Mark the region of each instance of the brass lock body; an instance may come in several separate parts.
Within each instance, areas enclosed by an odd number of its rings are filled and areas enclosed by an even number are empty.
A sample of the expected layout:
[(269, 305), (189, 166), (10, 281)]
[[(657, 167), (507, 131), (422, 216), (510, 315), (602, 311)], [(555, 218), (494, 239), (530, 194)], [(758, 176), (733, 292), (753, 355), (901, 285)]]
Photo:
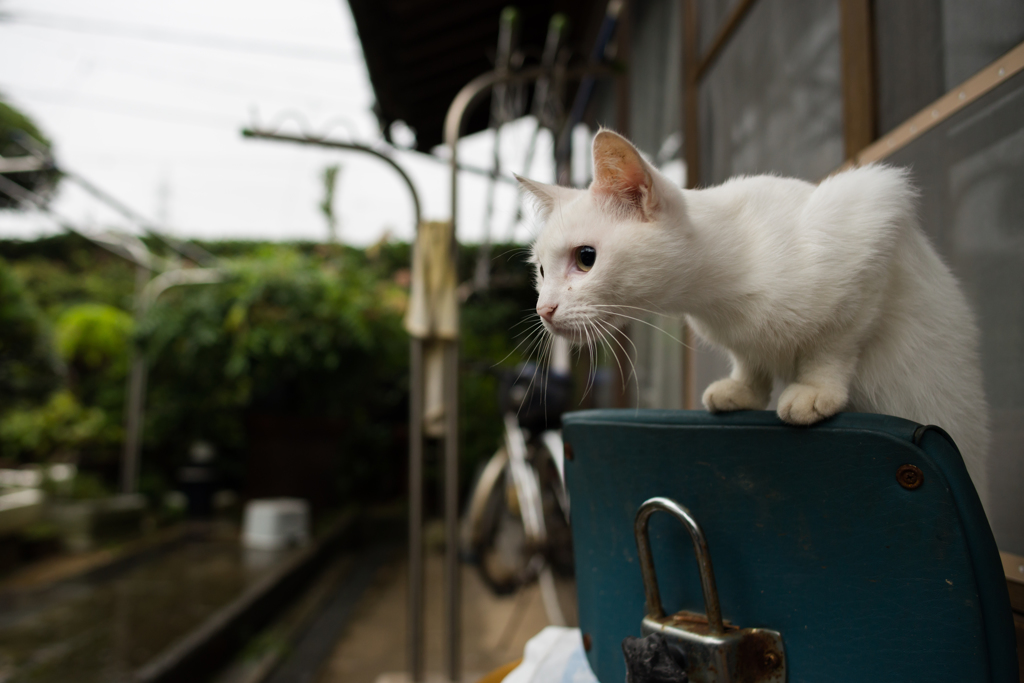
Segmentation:
[[(702, 530), (688, 510), (671, 499), (656, 496), (643, 503), (637, 512), (634, 527), (646, 598), (646, 614), (641, 625), (642, 635), (660, 633), (682, 650), (686, 658), (687, 675), (692, 683), (784, 683), (786, 679), (786, 663), (782, 637), (779, 632), (763, 628), (740, 628), (723, 620), (707, 543)], [(662, 605), (649, 540), (648, 521), (655, 511), (668, 512), (681, 521), (690, 535), (699, 566), (706, 615), (684, 611), (667, 616)]]

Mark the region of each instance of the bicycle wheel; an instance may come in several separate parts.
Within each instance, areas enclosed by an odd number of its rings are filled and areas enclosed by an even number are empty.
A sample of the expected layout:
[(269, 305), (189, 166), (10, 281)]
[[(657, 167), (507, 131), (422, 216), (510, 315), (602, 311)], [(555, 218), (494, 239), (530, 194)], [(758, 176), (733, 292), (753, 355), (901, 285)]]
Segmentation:
[(503, 448), (498, 450), (485, 467), (474, 488), (467, 514), (468, 537), (466, 544), (485, 583), (497, 594), (512, 593), (529, 579), (529, 563), (536, 550), (528, 545), (515, 491), (508, 469), (508, 459)]

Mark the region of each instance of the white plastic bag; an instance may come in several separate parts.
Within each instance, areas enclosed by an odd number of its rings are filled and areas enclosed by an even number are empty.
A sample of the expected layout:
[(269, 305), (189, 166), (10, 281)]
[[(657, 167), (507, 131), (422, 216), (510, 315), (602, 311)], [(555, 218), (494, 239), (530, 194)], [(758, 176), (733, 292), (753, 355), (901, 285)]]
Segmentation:
[(527, 642), (524, 653), (523, 662), (505, 677), (503, 683), (598, 683), (586, 659), (581, 632), (578, 628), (548, 626)]

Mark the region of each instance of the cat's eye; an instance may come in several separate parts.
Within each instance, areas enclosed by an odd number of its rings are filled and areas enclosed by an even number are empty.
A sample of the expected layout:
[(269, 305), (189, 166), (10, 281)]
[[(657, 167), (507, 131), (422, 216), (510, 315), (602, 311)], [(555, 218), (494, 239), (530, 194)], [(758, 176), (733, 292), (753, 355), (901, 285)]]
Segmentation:
[(542, 265), (539, 266), (539, 272), (542, 279), (544, 276), (544, 269)]
[(590, 270), (593, 266), (596, 260), (596, 249), (590, 246), (580, 246), (575, 251), (575, 263), (580, 270), (585, 272)]

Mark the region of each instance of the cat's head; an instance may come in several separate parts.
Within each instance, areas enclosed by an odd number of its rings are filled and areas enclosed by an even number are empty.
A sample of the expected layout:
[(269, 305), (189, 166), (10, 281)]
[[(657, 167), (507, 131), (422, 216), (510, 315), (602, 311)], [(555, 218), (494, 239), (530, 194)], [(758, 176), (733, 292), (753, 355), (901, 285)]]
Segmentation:
[(547, 330), (582, 343), (603, 335), (626, 318), (642, 316), (642, 311), (664, 311), (666, 287), (678, 274), (686, 244), (681, 190), (654, 169), (626, 139), (611, 131), (601, 130), (593, 141), (594, 181), (586, 191), (549, 185), (519, 178), (523, 188), (534, 198), (543, 227), (531, 250), (536, 269), (538, 295), (537, 310)]

